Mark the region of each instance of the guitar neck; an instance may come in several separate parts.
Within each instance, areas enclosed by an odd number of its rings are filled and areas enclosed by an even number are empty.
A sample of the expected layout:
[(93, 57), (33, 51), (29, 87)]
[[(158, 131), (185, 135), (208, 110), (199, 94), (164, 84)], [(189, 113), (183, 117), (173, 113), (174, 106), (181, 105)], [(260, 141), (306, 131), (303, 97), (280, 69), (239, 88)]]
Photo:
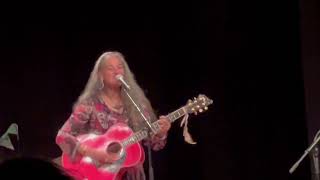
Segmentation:
[[(136, 143), (148, 137), (148, 131), (144, 129), (135, 133), (131, 136), (123, 141), (122, 144), (124, 146), (128, 146)], [(166, 117), (169, 119), (170, 123), (174, 123), (173, 122), (186, 114), (185, 107), (183, 107), (167, 115)], [(157, 121), (156, 121), (151, 124), (152, 128), (157, 132), (159, 132), (160, 128), (159, 122)]]

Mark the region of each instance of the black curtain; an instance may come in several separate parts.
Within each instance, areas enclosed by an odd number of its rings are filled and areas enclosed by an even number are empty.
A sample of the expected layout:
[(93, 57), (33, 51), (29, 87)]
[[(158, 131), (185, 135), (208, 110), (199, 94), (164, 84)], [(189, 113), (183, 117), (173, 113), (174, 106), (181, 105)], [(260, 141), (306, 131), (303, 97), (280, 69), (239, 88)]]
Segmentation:
[[(304, 79), (301, 58), (300, 14), (298, 1), (274, 1), (262, 2), (217, 0), (208, 2), (194, 1), (178, 4), (162, 2), (156, 2), (152, 4), (135, 3), (118, 5), (104, 4), (89, 5), (80, 3), (78, 8), (50, 5), (51, 8), (37, 8), (31, 12), (22, 7), (14, 10), (21, 11), (23, 15), (16, 16), (11, 12), (2, 17), (1, 39), (1, 111), (4, 115), (0, 122), (8, 124), (15, 121), (19, 124), (22, 144), (21, 153), (26, 156), (59, 157), (61, 152), (54, 142), (55, 134), (71, 113), (71, 106), (83, 89), (95, 61), (102, 52), (109, 50), (118, 50), (124, 54), (137, 80), (150, 99), (158, 115), (169, 113), (186, 104), (188, 99), (204, 94), (211, 98), (214, 102), (205, 113), (190, 116), (189, 129), (198, 145), (189, 145), (184, 142), (179, 122), (173, 124), (164, 150), (153, 153), (153, 166), (155, 170), (155, 179), (253, 179), (308, 179), (310, 175), (309, 163), (302, 164), (293, 175), (289, 175), (289, 168), (296, 161), (307, 146), (307, 125), (305, 119)], [(5, 129), (7, 125), (2, 125), (1, 130)]]

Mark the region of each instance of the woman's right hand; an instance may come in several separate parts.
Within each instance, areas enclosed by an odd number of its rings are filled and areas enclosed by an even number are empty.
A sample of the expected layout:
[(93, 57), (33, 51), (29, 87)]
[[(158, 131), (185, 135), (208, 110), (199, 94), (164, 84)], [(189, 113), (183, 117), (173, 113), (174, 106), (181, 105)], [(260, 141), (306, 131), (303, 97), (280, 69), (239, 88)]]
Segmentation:
[(97, 149), (89, 147), (85, 145), (80, 145), (79, 149), (79, 153), (83, 155), (84, 156), (88, 156), (98, 161), (105, 163), (112, 163), (119, 159), (119, 155), (115, 153), (107, 153), (107, 151), (105, 150)]

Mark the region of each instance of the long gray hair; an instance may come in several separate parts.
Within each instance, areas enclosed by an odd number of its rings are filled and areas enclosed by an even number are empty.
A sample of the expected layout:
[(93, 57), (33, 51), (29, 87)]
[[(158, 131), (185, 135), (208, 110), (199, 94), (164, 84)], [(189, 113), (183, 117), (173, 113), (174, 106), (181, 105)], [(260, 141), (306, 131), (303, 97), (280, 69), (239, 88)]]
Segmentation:
[[(124, 57), (120, 52), (114, 51), (109, 51), (111, 52), (106, 52), (101, 55), (96, 62), (94, 67), (91, 73), (88, 81), (82, 93), (78, 98), (76, 102), (73, 107), (74, 108), (79, 104), (84, 102), (91, 98), (96, 97), (100, 94), (104, 85), (103, 81), (99, 75), (99, 72), (102, 66), (112, 57), (116, 57), (123, 62), (124, 70), (124, 79), (130, 86), (130, 94), (137, 104), (141, 106), (140, 108), (146, 112), (152, 122), (156, 120), (156, 116), (150, 102), (146, 97), (144, 93), (140, 87), (135, 80), (134, 75), (131, 71)], [(135, 131), (142, 127), (144, 122), (141, 116), (137, 110), (123, 90), (122, 89), (121, 94), (124, 105), (129, 117), (129, 121), (131, 126)]]

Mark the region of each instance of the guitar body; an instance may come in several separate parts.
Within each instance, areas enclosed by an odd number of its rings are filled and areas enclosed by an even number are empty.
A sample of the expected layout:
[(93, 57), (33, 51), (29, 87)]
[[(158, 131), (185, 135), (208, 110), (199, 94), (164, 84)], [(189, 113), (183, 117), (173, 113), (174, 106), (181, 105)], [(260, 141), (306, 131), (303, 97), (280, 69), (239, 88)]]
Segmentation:
[[(140, 163), (143, 163), (145, 159), (143, 147), (139, 143), (141, 139), (148, 137), (148, 133), (142, 130), (135, 133), (125, 124), (121, 123), (117, 123), (109, 128), (109, 129), (104, 135), (89, 134), (78, 136), (77, 139), (82, 143), (92, 148), (93, 148), (110, 152), (119, 152), (120, 156), (120, 159), (111, 164), (97, 162), (97, 161), (87, 156), (83, 156), (77, 155), (73, 160), (65, 153), (62, 154), (62, 165), (70, 174), (75, 176), (76, 179), (99, 180), (113, 180), (120, 179), (123, 174), (121, 169), (132, 167)], [(213, 101), (204, 95), (200, 94), (193, 102), (189, 100), (188, 104), (171, 113), (166, 116), (171, 123), (188, 113), (193, 113), (202, 112), (208, 109), (207, 105), (211, 105)], [(154, 129), (159, 126), (158, 121), (155, 121), (152, 125)]]
[[(111, 164), (108, 163), (104, 164), (97, 161), (87, 156), (83, 156), (77, 155), (73, 161), (71, 159), (67, 154), (63, 153), (62, 156), (62, 166), (68, 171), (72, 172), (76, 172), (85, 179), (92, 180), (115, 180), (119, 174), (120, 170), (127, 167), (132, 167), (140, 163), (143, 163), (145, 158), (143, 148), (138, 142), (129, 146), (122, 148), (120, 154), (120, 159), (115, 162)], [(109, 128), (109, 129), (105, 134), (101, 135), (89, 134), (78, 136), (77, 139), (82, 143), (92, 148), (101, 149), (106, 150), (111, 144), (115, 143), (119, 143), (135, 133), (125, 124), (121, 123), (118, 123)]]

